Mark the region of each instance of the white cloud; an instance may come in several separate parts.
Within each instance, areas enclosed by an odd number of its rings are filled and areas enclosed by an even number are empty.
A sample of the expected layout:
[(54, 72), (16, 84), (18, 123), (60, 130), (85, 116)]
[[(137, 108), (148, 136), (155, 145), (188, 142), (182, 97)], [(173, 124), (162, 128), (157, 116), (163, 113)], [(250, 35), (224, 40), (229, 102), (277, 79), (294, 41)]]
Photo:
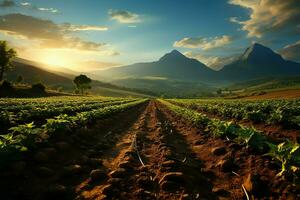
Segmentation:
[(124, 10), (109, 10), (108, 13), (109, 14), (111, 19), (114, 20), (118, 21), (120, 23), (129, 24), (136, 23), (140, 23), (141, 21), (140, 15)]
[(21, 2), (20, 5), (29, 9), (30, 9), (43, 12), (47, 12), (54, 13), (54, 14), (59, 13), (59, 10), (55, 8), (37, 7), (39, 6), (33, 5), (29, 2)]
[(279, 53), (286, 59), (294, 61), (300, 62), (300, 40), (292, 44), (285, 46), (283, 49), (279, 50)]
[(211, 68), (215, 70), (219, 70), (223, 68), (224, 66), (233, 62), (237, 59), (239, 55), (235, 55), (224, 57), (210, 56), (204, 55), (200, 53), (189, 51), (187, 52), (185, 52), (184, 55), (190, 58), (193, 58), (198, 60), (206, 65)]
[(199, 48), (204, 50), (208, 50), (210, 49), (219, 48), (225, 46), (231, 43), (233, 39), (232, 38), (232, 37), (225, 35), (223, 35), (223, 36), (211, 38), (195, 37), (197, 38), (183, 38), (182, 40), (176, 41), (175, 41), (173, 46), (175, 47), (194, 48)]
[(242, 30), (247, 31), (249, 37), (263, 37), (264, 34), (272, 32), (273, 33), (297, 33), (297, 27), (300, 23), (300, 0), (230, 0), (229, 3), (233, 5), (237, 5), (250, 10), (250, 15), (248, 20), (242, 21), (235, 17), (230, 18), (231, 22), (240, 24), (242, 26)]
[(59, 11), (57, 9), (51, 8), (44, 8), (40, 7), (42, 8), (36, 8), (40, 11), (44, 11), (53, 13), (57, 13)]
[(70, 31), (107, 31), (108, 29), (108, 27), (100, 26), (84, 25), (74, 25), (69, 24), (65, 25), (68, 27), (66, 29)]
[(30, 6), (32, 5), (28, 2), (21, 2), (20, 5), (25, 6)]

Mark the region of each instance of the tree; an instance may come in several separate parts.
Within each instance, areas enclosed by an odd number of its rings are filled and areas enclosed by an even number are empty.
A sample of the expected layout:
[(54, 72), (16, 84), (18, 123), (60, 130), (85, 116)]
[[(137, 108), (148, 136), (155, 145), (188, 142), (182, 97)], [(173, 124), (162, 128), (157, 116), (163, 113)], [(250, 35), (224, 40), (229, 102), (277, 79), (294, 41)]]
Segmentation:
[(12, 68), (13, 67), (12, 62), (12, 60), (15, 56), (16, 58), (16, 51), (13, 49), (8, 47), (7, 42), (5, 41), (0, 41), (0, 81), (2, 81), (5, 70), (6, 71)]
[(35, 83), (37, 84), (32, 84), (32, 86), (31, 86), (33, 91), (41, 93), (44, 93), (46, 90), (45, 84), (44, 86), (42, 83)]
[(18, 84), (21, 83), (24, 79), (22, 75), (19, 75), (16, 80), (16, 84), (17, 82)]
[(73, 81), (76, 86), (77, 89), (80, 90), (82, 95), (84, 94), (84, 90), (89, 89), (91, 88), (90, 84), (92, 80), (85, 75), (81, 75), (83, 74), (80, 75), (76, 77), (75, 77)]
[(57, 90), (59, 92), (63, 92), (63, 87), (58, 87)]

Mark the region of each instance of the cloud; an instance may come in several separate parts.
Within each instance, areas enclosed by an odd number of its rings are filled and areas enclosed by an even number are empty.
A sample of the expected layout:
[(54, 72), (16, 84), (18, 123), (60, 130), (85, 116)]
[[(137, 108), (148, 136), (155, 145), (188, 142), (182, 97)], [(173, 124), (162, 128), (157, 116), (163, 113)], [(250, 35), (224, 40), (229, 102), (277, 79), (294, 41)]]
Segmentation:
[(45, 8), (39, 7), (41, 8), (36, 8), (40, 11), (44, 11), (53, 13), (57, 13), (59, 11), (57, 9), (53, 8)]
[(84, 25), (73, 25), (68, 23), (64, 23), (66, 24), (64, 25), (66, 29), (66, 30), (73, 31), (107, 31), (108, 29), (108, 27), (100, 26)]
[(247, 31), (249, 37), (263, 37), (267, 33), (290, 33), (297, 34), (297, 27), (300, 23), (300, 0), (230, 0), (229, 3), (233, 5), (237, 5), (250, 10), (250, 15), (248, 20), (242, 21), (235, 17), (230, 18), (231, 22), (240, 24), (242, 26), (242, 30)]
[(223, 35), (223, 36), (211, 38), (195, 37), (197, 38), (183, 38), (182, 40), (176, 41), (175, 42), (173, 45), (175, 47), (194, 48), (199, 48), (205, 50), (213, 49), (222, 47), (231, 43), (233, 39), (232, 37), (225, 35)]
[(243, 22), (239, 21), (237, 17), (230, 17), (229, 20), (231, 22), (239, 24), (243, 24)]
[(63, 24), (57, 24), (52, 21), (33, 17), (21, 14), (7, 14), (9, 15), (0, 16), (0, 31), (12, 35), (22, 38), (26, 38), (30, 40), (38, 41), (43, 48), (59, 48), (63, 49), (65, 48), (81, 50), (88, 51), (99, 51), (107, 45), (104, 43), (97, 43), (95, 42), (82, 40), (81, 38), (73, 36), (72, 34), (74, 27), (77, 27), (77, 29), (83, 29), (83, 27), (87, 27), (89, 26), (74, 26), (67, 23)]
[(224, 66), (233, 62), (240, 56), (238, 55), (233, 55), (225, 57), (220, 57), (208, 55), (204, 55), (200, 53), (189, 51), (187, 52), (185, 52), (184, 55), (190, 58), (193, 58), (198, 60), (206, 65), (211, 68), (215, 70), (219, 70), (223, 68)]
[(298, 41), (293, 44), (288, 45), (283, 48), (284, 49), (279, 50), (279, 52), (285, 59), (300, 62), (300, 40)]
[(118, 21), (119, 23), (130, 24), (135, 23), (139, 23), (141, 22), (140, 15), (124, 10), (109, 10), (108, 13), (109, 14), (111, 19), (114, 20)]
[(20, 5), (23, 6), (31, 6), (31, 3), (27, 2), (21, 2)]
[(55, 13), (53, 14), (59, 13), (59, 10), (55, 8), (51, 8), (39, 7), (28, 2), (21, 2), (20, 5), (21, 7), (25, 7), (30, 9), (38, 11), (46, 12)]
[(15, 7), (22, 7), (27, 8), (38, 11), (54, 13), (59, 13), (59, 10), (54, 8), (51, 8), (39, 7), (28, 2), (22, 2), (19, 4), (15, 4), (17, 3), (13, 0), (4, 0), (0, 3), (0, 7), (4, 8)]
[(0, 3), (0, 7), (5, 8), (12, 7), (16, 6), (15, 2), (12, 0), (4, 0)]

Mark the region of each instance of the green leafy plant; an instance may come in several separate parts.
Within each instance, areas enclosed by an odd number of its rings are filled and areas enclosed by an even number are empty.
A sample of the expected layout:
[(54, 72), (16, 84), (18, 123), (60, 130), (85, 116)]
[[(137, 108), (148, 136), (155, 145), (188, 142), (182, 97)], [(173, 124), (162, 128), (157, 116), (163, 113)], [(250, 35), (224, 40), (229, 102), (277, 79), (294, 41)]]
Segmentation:
[(262, 110), (257, 109), (259, 110), (256, 110), (249, 112), (246, 113), (245, 119), (248, 119), (254, 122), (261, 122), (265, 119), (265, 115), (260, 111)]
[(20, 137), (15, 137), (13, 133), (11, 133), (4, 135), (0, 135), (0, 148), (2, 153), (4, 152), (8, 152), (12, 150), (13, 149), (20, 149), (18, 150), (23, 151), (27, 150), (27, 148), (21, 145), (22, 138)]
[(46, 125), (45, 123), (43, 126), (43, 127), (47, 133), (62, 132), (66, 131), (70, 131), (73, 124), (72, 121), (69, 120), (69, 116), (65, 114), (57, 116), (53, 119), (47, 119)]
[(30, 147), (34, 146), (35, 141), (38, 135), (40, 134), (41, 130), (40, 128), (35, 128), (35, 126), (33, 122), (31, 123), (26, 124), (22, 125), (20, 125), (11, 128), (8, 130), (12, 132), (9, 134), (13, 134), (13, 139), (17, 141), (18, 141), (18, 145), (15, 146), (18, 148), (27, 149)]
[(230, 138), (235, 137), (238, 131), (240, 126), (232, 122), (233, 121), (228, 122), (217, 120), (212, 120), (208, 125), (207, 129), (211, 131), (212, 132), (214, 136), (223, 137), (228, 137)]
[(300, 165), (300, 145), (297, 143), (293, 143), (290, 141), (286, 141), (277, 145), (276, 145), (269, 143), (268, 144), (270, 148), (270, 152), (267, 154), (278, 160), (281, 164), (281, 171), (276, 175), (279, 176), (283, 176), (285, 173), (294, 172), (299, 169)]
[(273, 111), (270, 115), (269, 120), (268, 118), (268, 123), (272, 124), (273, 122), (273, 124), (281, 122), (283, 118), (283, 114), (281, 109), (279, 108), (277, 108), (277, 109)]
[(251, 147), (258, 150), (263, 150), (266, 144), (266, 137), (260, 133), (255, 129), (253, 128), (249, 128), (241, 127), (239, 131), (238, 136), (236, 139), (238, 141), (244, 144), (248, 147)]

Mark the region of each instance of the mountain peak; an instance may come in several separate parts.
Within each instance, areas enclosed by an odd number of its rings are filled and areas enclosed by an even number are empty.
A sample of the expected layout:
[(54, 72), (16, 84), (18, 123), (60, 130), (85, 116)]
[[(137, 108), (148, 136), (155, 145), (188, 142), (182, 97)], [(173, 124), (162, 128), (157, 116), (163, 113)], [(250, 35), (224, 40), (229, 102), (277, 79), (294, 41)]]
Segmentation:
[(251, 46), (253, 47), (251, 48), (269, 48), (259, 43), (254, 42)]
[(175, 49), (171, 51), (170, 54), (173, 54), (182, 55), (182, 53)]
[(166, 61), (170, 60), (185, 59), (189, 59), (182, 54), (182, 53), (177, 50), (173, 49), (175, 50), (173, 50), (170, 52), (166, 54), (158, 60), (161, 61)]
[(283, 60), (281, 56), (273, 51), (273, 50), (261, 44), (257, 43), (253, 43), (250, 47), (248, 47), (242, 56), (242, 60), (243, 60), (254, 63), (261, 63), (265, 61), (277, 61), (275, 62), (281, 61)]

